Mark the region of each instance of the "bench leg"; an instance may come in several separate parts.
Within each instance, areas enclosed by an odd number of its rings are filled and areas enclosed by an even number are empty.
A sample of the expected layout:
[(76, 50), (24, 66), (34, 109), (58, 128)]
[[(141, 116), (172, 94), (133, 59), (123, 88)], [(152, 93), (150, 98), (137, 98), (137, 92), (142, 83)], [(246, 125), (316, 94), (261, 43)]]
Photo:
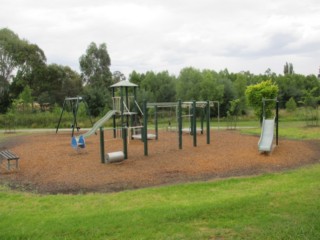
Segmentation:
[[(10, 171), (11, 167), (11, 162), (9, 162), (14, 160), (8, 160), (7, 166), (7, 170)], [(15, 166), (17, 170), (19, 168), (18, 161), (20, 159), (14, 159), (15, 161)]]

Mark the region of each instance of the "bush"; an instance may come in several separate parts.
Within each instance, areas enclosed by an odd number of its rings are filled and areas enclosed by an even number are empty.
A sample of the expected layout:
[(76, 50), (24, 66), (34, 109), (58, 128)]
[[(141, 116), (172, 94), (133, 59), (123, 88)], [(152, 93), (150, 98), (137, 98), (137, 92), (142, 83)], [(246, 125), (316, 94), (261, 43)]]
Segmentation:
[(293, 112), (297, 109), (297, 105), (293, 97), (291, 97), (286, 103), (286, 110), (289, 112)]

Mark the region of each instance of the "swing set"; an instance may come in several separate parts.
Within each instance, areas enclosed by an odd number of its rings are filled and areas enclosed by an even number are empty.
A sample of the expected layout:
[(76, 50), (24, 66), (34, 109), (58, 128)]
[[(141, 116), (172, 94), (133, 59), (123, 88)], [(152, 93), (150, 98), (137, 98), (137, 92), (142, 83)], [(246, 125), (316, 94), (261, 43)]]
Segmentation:
[(73, 138), (74, 134), (74, 130), (77, 129), (78, 132), (80, 130), (80, 126), (79, 128), (77, 120), (77, 115), (80, 103), (83, 102), (86, 109), (86, 112), (89, 117), (91, 124), (93, 127), (93, 123), (91, 117), (89, 113), (89, 109), (88, 105), (84, 99), (83, 97), (79, 96), (75, 97), (66, 97), (64, 101), (62, 109), (58, 123), (56, 129), (56, 133), (58, 133), (63, 114), (65, 110), (70, 109), (72, 113), (73, 118), (73, 122), (71, 125), (72, 131), (71, 135)]

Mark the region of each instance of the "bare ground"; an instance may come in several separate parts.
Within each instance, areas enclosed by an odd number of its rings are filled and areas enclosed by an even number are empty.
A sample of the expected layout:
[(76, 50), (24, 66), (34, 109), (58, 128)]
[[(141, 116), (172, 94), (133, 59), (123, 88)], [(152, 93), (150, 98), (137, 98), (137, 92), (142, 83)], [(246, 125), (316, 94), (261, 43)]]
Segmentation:
[[(183, 135), (183, 150), (178, 149), (177, 133), (164, 131), (160, 133), (159, 140), (148, 140), (149, 156), (144, 156), (143, 142), (136, 140), (130, 140), (128, 146), (128, 160), (113, 164), (102, 164), (100, 158), (99, 135), (89, 137), (86, 141), (87, 147), (78, 152), (70, 147), (71, 140), (70, 133), (49, 133), (15, 137), (0, 145), (0, 149), (8, 148), (20, 156), (20, 169), (9, 173), (5, 171), (5, 162), (3, 162), (0, 171), (0, 183), (7, 184), (12, 187), (42, 193), (53, 193), (109, 192), (186, 182), (210, 180), (236, 176), (245, 176), (291, 169), (306, 165), (320, 162), (320, 141), (299, 141), (280, 139), (279, 144), (269, 155), (259, 153), (257, 148), (258, 136), (243, 135), (236, 131), (211, 131), (211, 144), (206, 144), (206, 135), (197, 135), (197, 147), (193, 147), (192, 137), (187, 134)], [(122, 151), (122, 139), (111, 139), (111, 132), (105, 132), (105, 152)]]

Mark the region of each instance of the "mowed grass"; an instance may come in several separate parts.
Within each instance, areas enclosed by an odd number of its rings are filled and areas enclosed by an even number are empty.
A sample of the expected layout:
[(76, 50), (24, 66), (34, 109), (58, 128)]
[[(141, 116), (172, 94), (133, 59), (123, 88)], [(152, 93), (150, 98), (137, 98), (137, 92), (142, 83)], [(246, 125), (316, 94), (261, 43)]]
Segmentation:
[(0, 239), (147, 239), (320, 239), (320, 223), (319, 219), (320, 207), (320, 163), (302, 169), (281, 173), (270, 174), (247, 178), (236, 178), (211, 182), (186, 184), (108, 194), (64, 195), (40, 195), (24, 192), (17, 192), (10, 190), (4, 186), (0, 186)]
[[(299, 121), (285, 122), (281, 122), (280, 120), (279, 125), (279, 138), (283, 138), (301, 140), (305, 140), (320, 139), (320, 126), (313, 127), (307, 126), (306, 127), (305, 122)], [(260, 125), (259, 127), (253, 128), (246, 128), (240, 129), (241, 133), (257, 135), (261, 135), (261, 130)]]

